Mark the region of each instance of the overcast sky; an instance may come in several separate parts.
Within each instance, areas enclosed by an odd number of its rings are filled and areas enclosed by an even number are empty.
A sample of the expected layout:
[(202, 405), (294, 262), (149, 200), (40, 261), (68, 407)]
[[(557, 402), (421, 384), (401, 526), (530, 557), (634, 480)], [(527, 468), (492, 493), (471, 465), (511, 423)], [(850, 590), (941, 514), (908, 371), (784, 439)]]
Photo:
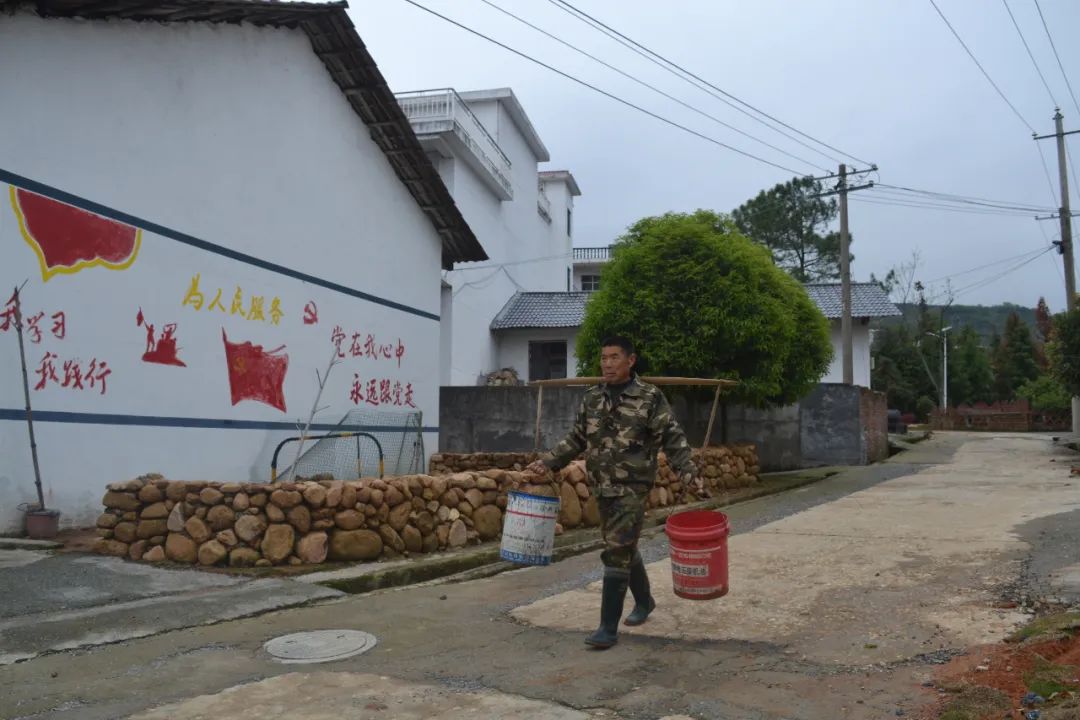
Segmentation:
[[(990, 86), (927, 0), (675, 0), (665, 3), (636, 0), (571, 0), (572, 4), (745, 101), (816, 138), (879, 166), (882, 183), (1056, 208), (1057, 167), (1054, 140), (1040, 141), (1055, 186), (1053, 196), (1031, 131)], [(543, 169), (571, 169), (582, 188), (575, 215), (576, 246), (606, 245), (641, 216), (705, 208), (727, 211), (793, 174), (744, 157), (647, 117), (556, 75), (399, 0), (354, 0), (351, 16), (393, 90), (513, 88), (553, 158)], [(871, 204), (853, 197), (850, 216), (856, 280), (882, 274), (920, 253), (920, 277), (926, 282), (1011, 258), (1017, 259), (951, 278), (957, 303), (990, 304), (1006, 301), (1031, 306), (1044, 294), (1053, 309), (1064, 309), (1061, 257), (1052, 251), (995, 280), (1059, 235), (1057, 220), (1037, 222), (1030, 216), (998, 216)], [(479, 0), (417, 0), (423, 4), (544, 61), (713, 138), (806, 174), (821, 171), (763, 146), (678, 105), (512, 20)], [(1053, 132), (1053, 105), (1001, 0), (937, 0), (938, 5), (1025, 121), (1042, 133)], [(741, 129), (825, 168), (836, 164), (774, 132), (668, 74), (544, 0), (490, 0), (577, 46)], [(1007, 0), (1071, 129), (1080, 129), (1080, 121), (1032, 0)], [(1080, 3), (1070, 0), (1039, 0), (1070, 80), (1080, 93), (1080, 47), (1071, 40), (1080, 24)], [(895, 200), (872, 188), (856, 195), (865, 200)], [(1070, 141), (1074, 157), (1080, 158), (1080, 134)], [(1080, 188), (1073, 188), (1073, 210), (1080, 208)]]

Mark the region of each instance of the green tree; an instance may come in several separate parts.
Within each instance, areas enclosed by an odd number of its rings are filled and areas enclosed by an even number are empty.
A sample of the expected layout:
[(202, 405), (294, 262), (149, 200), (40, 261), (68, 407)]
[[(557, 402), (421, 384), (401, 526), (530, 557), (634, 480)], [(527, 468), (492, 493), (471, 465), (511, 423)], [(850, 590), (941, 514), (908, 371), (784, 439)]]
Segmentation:
[(994, 387), (998, 400), (1007, 401), (1015, 398), (1017, 389), (1027, 381), (1036, 379), (1040, 374), (1035, 346), (1030, 328), (1017, 313), (1012, 313), (1007, 319), (1003, 335), (994, 351), (993, 364), (995, 378)]
[(591, 296), (577, 343), (580, 373), (597, 374), (601, 340), (608, 334), (623, 334), (634, 340), (650, 373), (736, 379), (740, 385), (727, 396), (730, 400), (759, 406), (789, 404), (804, 396), (828, 369), (832, 354), (828, 322), (796, 281), (773, 264), (768, 252), (739, 234), (729, 219), (715, 213), (700, 210), (692, 214), (670, 214), (642, 219), (633, 225), (614, 248), (612, 259), (605, 268), (602, 287)]
[(1047, 345), (1047, 353), (1052, 374), (1071, 396), (1080, 395), (1080, 308), (1054, 316), (1050, 341)]
[(1017, 389), (1017, 396), (1028, 399), (1035, 410), (1068, 410), (1071, 406), (1071, 398), (1069, 393), (1061, 383), (1051, 375), (1045, 374), (1034, 380), (1027, 381)]
[(1051, 313), (1044, 297), (1040, 297), (1035, 310), (1035, 325), (1039, 335), (1039, 340), (1044, 343), (1049, 341), (1051, 335), (1053, 322)]
[(952, 405), (981, 402), (992, 402), (994, 394), (993, 390), (994, 378), (988, 351), (982, 345), (978, 332), (972, 326), (965, 326), (951, 342), (955, 343), (950, 347), (949, 366), (949, 398)]
[(769, 249), (776, 264), (789, 272), (800, 282), (838, 278), (839, 274), (840, 250), (839, 234), (826, 230), (838, 213), (837, 199), (818, 197), (825, 189), (819, 181), (808, 178), (796, 178), (762, 192), (733, 211), (732, 217), (738, 229), (746, 236)]

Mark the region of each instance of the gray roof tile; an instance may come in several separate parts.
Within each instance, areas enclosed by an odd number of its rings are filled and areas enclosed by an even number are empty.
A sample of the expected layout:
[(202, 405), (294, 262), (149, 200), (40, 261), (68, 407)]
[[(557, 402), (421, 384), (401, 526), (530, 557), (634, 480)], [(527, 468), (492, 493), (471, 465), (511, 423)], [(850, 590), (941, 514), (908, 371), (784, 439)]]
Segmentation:
[[(851, 283), (852, 317), (884, 317), (901, 315), (901, 311), (889, 299), (885, 291), (875, 283)], [(837, 283), (816, 283), (803, 285), (808, 294), (828, 319), (841, 319), (842, 311), (841, 284)]]
[(558, 291), (560, 292), (518, 292), (509, 300), (490, 325), (492, 330), (535, 328), (570, 328), (580, 326), (584, 318), (585, 306), (590, 293)]
[[(571, 328), (580, 326), (584, 320), (585, 308), (590, 292), (517, 292), (506, 304), (491, 323), (491, 330), (542, 328)], [(900, 316), (901, 312), (879, 285), (872, 283), (852, 283), (852, 317), (877, 317)], [(805, 288), (809, 296), (828, 319), (840, 319), (842, 310), (841, 289), (840, 284), (806, 284)]]

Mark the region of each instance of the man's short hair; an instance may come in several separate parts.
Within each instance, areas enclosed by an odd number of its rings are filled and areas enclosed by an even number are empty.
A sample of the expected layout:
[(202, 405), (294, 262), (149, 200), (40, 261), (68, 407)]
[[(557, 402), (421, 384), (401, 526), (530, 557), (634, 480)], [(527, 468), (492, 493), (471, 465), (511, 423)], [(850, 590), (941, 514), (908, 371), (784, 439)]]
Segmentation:
[(627, 337), (619, 335), (612, 335), (603, 339), (600, 347), (618, 347), (623, 350), (627, 356), (635, 354), (635, 348), (633, 342)]

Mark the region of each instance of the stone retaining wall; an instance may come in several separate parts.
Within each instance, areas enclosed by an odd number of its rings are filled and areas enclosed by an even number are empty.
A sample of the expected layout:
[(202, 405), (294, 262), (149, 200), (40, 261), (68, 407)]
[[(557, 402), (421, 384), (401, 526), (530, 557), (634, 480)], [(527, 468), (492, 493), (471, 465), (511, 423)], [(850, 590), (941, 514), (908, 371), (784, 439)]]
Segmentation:
[[(240, 567), (253, 566), (317, 564), (326, 561), (366, 561), (438, 551), (498, 539), (509, 490), (515, 489), (561, 499), (559, 528), (599, 526), (600, 516), (581, 461), (576, 461), (552, 478), (497, 467), (437, 476), (419, 475), (345, 482), (319, 478), (269, 484), (170, 481), (159, 475), (147, 475), (128, 482), (111, 484), (103, 499), (105, 509), (98, 519), (97, 552), (137, 560)], [(697, 456), (708, 488), (713, 491), (748, 486), (757, 482), (757, 459), (752, 445), (732, 448), (710, 448)], [(665, 507), (692, 499), (663, 462), (649, 502), (651, 507)]]

